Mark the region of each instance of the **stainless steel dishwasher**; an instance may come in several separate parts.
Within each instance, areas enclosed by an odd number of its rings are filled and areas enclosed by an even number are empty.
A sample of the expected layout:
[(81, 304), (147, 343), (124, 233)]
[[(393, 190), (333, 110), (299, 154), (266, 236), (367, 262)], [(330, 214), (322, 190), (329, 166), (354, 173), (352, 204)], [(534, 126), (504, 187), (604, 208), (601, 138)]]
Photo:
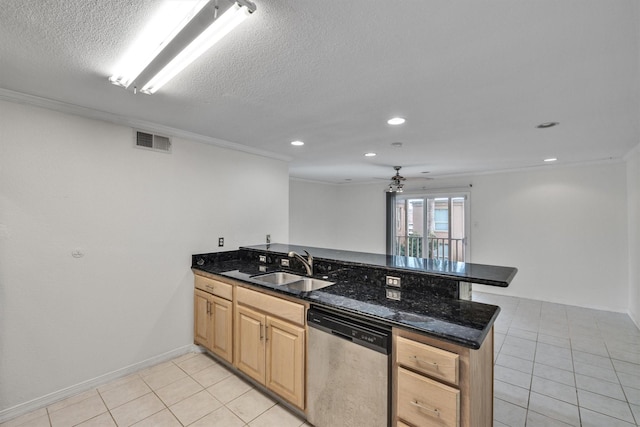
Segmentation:
[(389, 378), (390, 366), (391, 330), (372, 325), (313, 307), (308, 310), (307, 318), (308, 322), (307, 411), (308, 421), (316, 427), (372, 427), (376, 426), (385, 427), (390, 425), (389, 403), (390, 397), (390, 383)]

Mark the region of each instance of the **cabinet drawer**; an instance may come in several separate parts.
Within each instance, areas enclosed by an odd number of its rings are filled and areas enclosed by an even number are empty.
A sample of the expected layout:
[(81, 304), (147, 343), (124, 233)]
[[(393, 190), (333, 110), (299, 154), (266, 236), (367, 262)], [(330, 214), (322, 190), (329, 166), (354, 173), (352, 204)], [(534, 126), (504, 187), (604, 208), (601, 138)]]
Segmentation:
[(203, 276), (195, 275), (195, 287), (201, 290), (212, 294), (228, 300), (232, 300), (233, 290), (232, 285), (204, 277)]
[(443, 380), (453, 384), (458, 385), (459, 378), (458, 371), (458, 364), (459, 358), (458, 354), (447, 351), (401, 337), (397, 337), (396, 342), (396, 350), (397, 364), (407, 367), (435, 378)]
[(445, 385), (402, 368), (398, 368), (398, 391), (397, 408), (398, 418), (417, 426), (438, 426), (459, 427), (460, 397), (459, 390)]
[(259, 309), (264, 312), (281, 318), (302, 326), (305, 324), (305, 313), (303, 305), (268, 295), (242, 287), (237, 287), (236, 294), (236, 299), (238, 303)]

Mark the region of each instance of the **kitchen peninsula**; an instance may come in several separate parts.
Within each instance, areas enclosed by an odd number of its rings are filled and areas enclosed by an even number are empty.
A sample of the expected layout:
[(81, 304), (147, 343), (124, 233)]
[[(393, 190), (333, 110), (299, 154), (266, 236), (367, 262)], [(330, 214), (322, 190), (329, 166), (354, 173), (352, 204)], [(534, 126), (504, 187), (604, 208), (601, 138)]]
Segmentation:
[[(307, 366), (307, 349), (312, 325), (307, 324), (308, 312), (318, 309), (373, 327), (388, 328), (390, 340), (388, 419), (383, 425), (414, 426), (428, 425), (435, 419), (442, 425), (479, 426), (492, 424), (493, 368), (493, 325), (500, 307), (460, 299), (460, 283), (477, 283), (507, 287), (517, 272), (516, 268), (451, 262), (279, 244), (242, 247), (234, 251), (193, 255), (192, 268), (196, 276), (194, 341), (308, 418), (318, 398), (307, 394), (307, 377), (316, 366)], [(300, 279), (310, 271), (316, 281), (329, 284), (314, 291), (279, 282), (290, 276)], [(283, 373), (276, 361), (285, 357), (292, 371)], [(301, 254), (306, 251), (311, 255), (307, 267)], [(255, 334), (255, 344), (248, 339)]]

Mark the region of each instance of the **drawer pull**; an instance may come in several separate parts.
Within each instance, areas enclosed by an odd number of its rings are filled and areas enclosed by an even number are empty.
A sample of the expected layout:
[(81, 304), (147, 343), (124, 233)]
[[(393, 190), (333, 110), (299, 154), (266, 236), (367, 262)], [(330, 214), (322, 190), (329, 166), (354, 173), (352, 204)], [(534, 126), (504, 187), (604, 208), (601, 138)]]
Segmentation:
[(428, 361), (418, 357), (414, 355), (415, 356), (411, 356), (416, 362), (417, 363), (424, 365), (428, 366), (426, 367), (431, 367), (437, 370), (439, 369), (439, 365), (435, 362)]
[(417, 400), (413, 400), (409, 402), (414, 406), (418, 407), (420, 409), (425, 411), (430, 415), (440, 418), (440, 412), (437, 408), (433, 409), (425, 406), (418, 401)]

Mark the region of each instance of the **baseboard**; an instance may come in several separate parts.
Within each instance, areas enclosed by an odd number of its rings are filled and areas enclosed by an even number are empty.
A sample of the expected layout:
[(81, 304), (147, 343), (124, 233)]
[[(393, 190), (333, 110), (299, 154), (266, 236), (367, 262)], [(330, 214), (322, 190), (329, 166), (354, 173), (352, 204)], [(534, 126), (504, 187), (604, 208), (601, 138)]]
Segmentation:
[(136, 372), (149, 367), (172, 359), (190, 352), (203, 352), (202, 348), (193, 344), (190, 344), (153, 357), (111, 372), (37, 398), (0, 411), (0, 423), (2, 423), (30, 412), (50, 405), (56, 402), (97, 387), (119, 378)]
[(640, 329), (640, 318), (635, 317), (633, 313), (629, 310), (627, 313), (638, 329)]

